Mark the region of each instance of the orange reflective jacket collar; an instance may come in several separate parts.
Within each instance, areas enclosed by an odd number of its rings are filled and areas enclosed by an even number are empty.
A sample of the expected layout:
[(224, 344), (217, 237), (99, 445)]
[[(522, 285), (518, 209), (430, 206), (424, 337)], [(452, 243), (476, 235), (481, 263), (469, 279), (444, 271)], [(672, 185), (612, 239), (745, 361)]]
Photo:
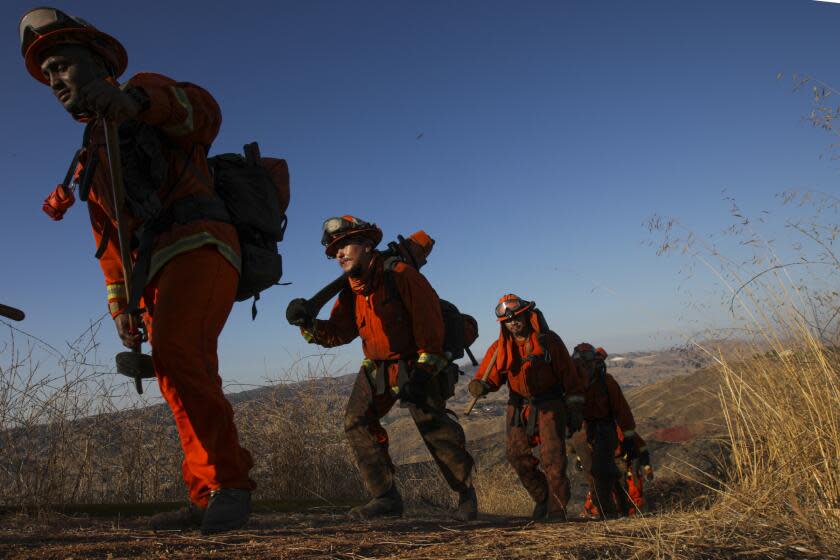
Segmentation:
[[(508, 332), (503, 323), (500, 327), (500, 335), (498, 341), (499, 354), (497, 358), (497, 367), (499, 371), (517, 371), (521, 365), (522, 357), (520, 356), (514, 336)], [(529, 320), (531, 327), (531, 332), (529, 335), (530, 355), (539, 356), (545, 354), (539, 339), (542, 333), (538, 314), (535, 309), (530, 312)]]

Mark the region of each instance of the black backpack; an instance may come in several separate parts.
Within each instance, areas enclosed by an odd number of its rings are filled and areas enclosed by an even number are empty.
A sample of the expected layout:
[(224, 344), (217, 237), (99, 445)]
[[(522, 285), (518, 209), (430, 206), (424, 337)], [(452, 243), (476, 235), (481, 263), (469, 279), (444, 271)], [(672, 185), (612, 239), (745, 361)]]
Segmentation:
[[(447, 357), (451, 361), (463, 358), (470, 345), (477, 339), (478, 329), (476, 320), (470, 315), (462, 314), (454, 304), (444, 299), (439, 299), (444, 326), (444, 336), (443, 349)], [(397, 263), (405, 261), (397, 256), (386, 259), (384, 266), (384, 280), (389, 299), (395, 298), (402, 301), (393, 276), (393, 270)], [(469, 323), (469, 330), (466, 324)]]
[[(170, 227), (173, 222), (186, 223), (193, 220), (208, 219), (232, 223), (237, 232), (242, 254), (240, 275), (236, 297), (237, 302), (253, 297), (252, 317), (256, 317), (256, 305), (260, 292), (278, 283), (282, 275), (282, 259), (276, 246), (283, 238), (287, 223), (285, 208), (289, 195), (289, 173), (285, 160), (278, 160), (271, 173), (262, 165), (258, 144), (254, 142), (243, 147), (245, 155), (226, 153), (207, 158), (213, 188), (220, 200), (190, 197), (177, 201), (164, 212), (156, 190), (168, 179), (163, 150), (164, 146), (181, 155), (185, 163), (184, 170), (174, 183), (179, 183), (188, 168), (201, 180), (207, 182), (207, 176), (195, 167), (189, 153), (160, 133), (155, 127), (134, 121), (128, 121), (120, 126), (120, 142), (126, 205), (130, 214), (145, 221), (145, 226), (138, 243), (138, 257), (130, 290), (129, 309), (136, 309), (146, 284), (152, 247), (156, 236)], [(94, 150), (78, 185), (80, 199), (86, 202), (97, 161)], [(84, 130), (82, 149), (76, 152), (63, 184), (65, 188), (69, 185), (83, 149), (88, 147), (92, 122)], [(106, 235), (102, 239), (95, 256), (101, 258), (108, 241)]]
[[(212, 174), (215, 191), (223, 201), (238, 235), (242, 254), (241, 272), (236, 297), (237, 302), (253, 297), (255, 302), (259, 299), (260, 292), (278, 283), (282, 275), (282, 259), (276, 244), (282, 241), (287, 224), (285, 209), (281, 207), (278, 192), (284, 189), (288, 193), (289, 185), (288, 167), (283, 159), (281, 173), (272, 175), (266, 168), (262, 166), (258, 144), (254, 142), (244, 147), (245, 156), (231, 153), (220, 154), (207, 159)], [(252, 315), (256, 316), (256, 307), (252, 308)]]

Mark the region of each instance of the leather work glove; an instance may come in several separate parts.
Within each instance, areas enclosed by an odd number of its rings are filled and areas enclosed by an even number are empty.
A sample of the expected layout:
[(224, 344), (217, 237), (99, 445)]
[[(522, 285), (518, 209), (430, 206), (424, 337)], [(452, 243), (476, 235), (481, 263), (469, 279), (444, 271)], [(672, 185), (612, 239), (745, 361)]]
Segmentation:
[(44, 201), (42, 209), (52, 220), (57, 221), (61, 220), (66, 212), (75, 202), (75, 197), (72, 190), (66, 188), (60, 183), (56, 188)]
[(486, 395), (490, 392), (490, 387), (485, 381), (474, 379), (469, 382), (468, 389), (471, 395), (475, 398), (479, 398)]
[(421, 406), (426, 404), (427, 392), (426, 386), (432, 376), (431, 372), (421, 365), (417, 365), (408, 375), (408, 381), (399, 388), (399, 397), (401, 401)]
[(582, 405), (578, 403), (574, 403), (567, 406), (568, 416), (567, 425), (570, 436), (575, 433), (581, 430), (583, 422), (583, 412)]
[(622, 440), (621, 445), (621, 451), (622, 455), (626, 455), (628, 460), (632, 460), (636, 458), (638, 454), (638, 450), (636, 444), (635, 438), (631, 436), (632, 437), (626, 437)]
[(119, 123), (136, 117), (143, 107), (138, 98), (122, 90), (106, 80), (94, 80), (81, 88), (79, 92), (83, 106), (88, 111), (106, 119)]
[(314, 318), (310, 314), (307, 304), (307, 300), (303, 298), (297, 298), (290, 301), (286, 310), (286, 318), (290, 325), (306, 328), (311, 328), (314, 322)]
[(138, 348), (143, 341), (143, 335), (141, 331), (135, 327), (132, 331), (131, 326), (131, 321), (130, 316), (126, 313), (121, 313), (114, 318), (116, 329), (119, 336), (124, 346), (132, 350)]

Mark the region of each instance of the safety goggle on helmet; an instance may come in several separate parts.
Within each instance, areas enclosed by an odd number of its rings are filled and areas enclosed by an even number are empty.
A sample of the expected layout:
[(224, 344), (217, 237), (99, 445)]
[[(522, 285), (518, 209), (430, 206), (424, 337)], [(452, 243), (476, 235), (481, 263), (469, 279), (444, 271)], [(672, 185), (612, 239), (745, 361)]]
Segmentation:
[(324, 221), (321, 243), (326, 249), (325, 251), (328, 257), (334, 258), (336, 254), (339, 242), (351, 237), (364, 237), (371, 241), (374, 247), (381, 241), (383, 235), (381, 229), (376, 225), (349, 215), (330, 218)]
[(81, 18), (68, 15), (58, 9), (47, 7), (39, 7), (28, 11), (23, 15), (19, 24), (19, 34), (21, 50), (28, 71), (37, 80), (43, 83), (48, 83), (40, 71), (40, 56), (46, 49), (59, 44), (79, 44), (87, 46), (103, 57), (111, 66), (116, 78), (127, 68), (127, 54), (122, 44), (113, 37), (101, 31)]
[(590, 343), (582, 343), (577, 345), (574, 349), (572, 356), (573, 359), (587, 362), (596, 361), (602, 362), (605, 361), (608, 355), (603, 347), (594, 348)]
[(535, 302), (524, 300), (513, 294), (507, 294), (500, 299), (494, 310), (497, 321), (502, 322), (531, 309), (535, 307)]
[(22, 55), (25, 55), (27, 49), (37, 38), (42, 37), (53, 31), (73, 28), (80, 29), (93, 27), (80, 18), (68, 15), (54, 8), (42, 7), (33, 9), (24, 14), (19, 24), (19, 32)]

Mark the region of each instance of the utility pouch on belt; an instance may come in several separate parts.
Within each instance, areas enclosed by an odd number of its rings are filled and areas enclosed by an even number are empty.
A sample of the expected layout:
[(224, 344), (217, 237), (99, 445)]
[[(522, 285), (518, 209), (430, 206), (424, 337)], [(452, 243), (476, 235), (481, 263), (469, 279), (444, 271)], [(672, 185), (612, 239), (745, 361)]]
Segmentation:
[[(511, 391), (508, 402), (514, 409), (511, 421), (511, 426), (518, 427), (525, 427), (526, 431), (526, 435), (530, 438), (534, 436), (538, 433), (539, 417), (539, 405), (548, 401), (562, 399), (565, 394), (563, 387), (556, 387), (550, 391), (534, 397), (527, 397)], [(527, 423), (524, 419), (526, 407), (528, 407)]]
[(366, 359), (363, 360), (360, 372), (366, 375), (367, 379), (371, 386), (373, 394), (376, 396), (382, 395), (390, 391), (389, 371), (392, 364), (398, 364), (397, 385), (402, 386), (408, 379), (408, 368), (405, 360), (381, 360), (377, 361)]

